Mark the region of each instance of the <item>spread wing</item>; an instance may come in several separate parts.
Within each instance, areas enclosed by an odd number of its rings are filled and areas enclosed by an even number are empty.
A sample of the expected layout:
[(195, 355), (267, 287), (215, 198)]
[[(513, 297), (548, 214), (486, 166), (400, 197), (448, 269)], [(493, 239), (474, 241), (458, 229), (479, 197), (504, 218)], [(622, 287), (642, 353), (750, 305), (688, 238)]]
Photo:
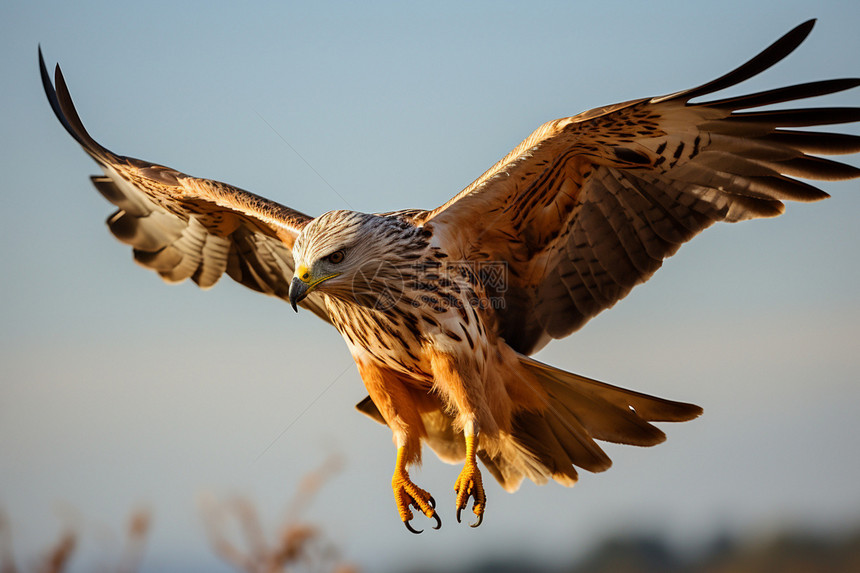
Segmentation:
[(544, 124), (499, 162), (446, 204), (416, 220), (432, 226), (448, 248), (469, 261), (504, 261), (507, 266), (505, 281), (494, 280), (489, 295), (502, 298), (505, 308), (498, 312), (500, 334), (519, 352), (530, 355), (552, 339), (564, 337), (625, 296), (637, 284), (645, 281), (685, 242), (716, 221), (734, 221), (780, 215), (785, 200), (812, 201), (828, 197), (822, 190), (796, 179), (835, 180), (860, 176), (857, 168), (810, 155), (860, 152), (860, 137), (793, 129), (859, 121), (859, 108), (815, 108), (739, 111), (842, 91), (860, 85), (858, 78), (820, 81), (702, 103), (689, 101), (735, 85), (763, 71), (790, 54), (807, 36), (815, 21), (800, 25), (741, 67), (705, 85), (665, 96), (625, 102)]
[[(101, 167), (105, 175), (90, 178), (97, 190), (119, 209), (107, 219), (108, 226), (117, 239), (132, 246), (135, 262), (158, 272), (166, 282), (179, 282), (190, 278), (203, 289), (213, 286), (225, 272), (236, 281), (256, 291), (286, 299), (294, 267), (291, 249), (297, 235), (312, 217), (224, 183), (192, 177), (167, 167), (115, 154), (98, 144), (86, 131), (75, 109), (59, 66), (55, 70), (55, 89), (39, 49), (42, 82), (49, 101), (58, 119), (68, 132)], [(312, 294), (301, 304), (328, 321), (323, 302)]]

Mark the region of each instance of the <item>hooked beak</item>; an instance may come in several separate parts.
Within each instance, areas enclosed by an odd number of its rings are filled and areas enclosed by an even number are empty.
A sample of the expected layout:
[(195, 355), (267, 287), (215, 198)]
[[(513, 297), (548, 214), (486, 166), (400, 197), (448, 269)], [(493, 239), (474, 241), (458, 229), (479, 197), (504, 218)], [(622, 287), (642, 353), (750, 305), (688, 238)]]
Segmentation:
[(290, 303), (294, 311), (298, 312), (297, 304), (307, 296), (311, 282), (308, 267), (304, 264), (300, 264), (296, 268), (288, 293)]
[(320, 284), (325, 281), (340, 275), (340, 273), (331, 274), (331, 275), (316, 279), (310, 276), (307, 266), (302, 264), (297, 267), (288, 292), (289, 300), (291, 305), (295, 312), (298, 312), (297, 304), (303, 300), (306, 296)]
[(309, 285), (298, 277), (300, 276), (295, 276), (292, 280), (289, 290), (289, 300), (291, 305), (295, 312), (298, 312), (297, 304), (303, 300), (307, 296), (309, 289)]

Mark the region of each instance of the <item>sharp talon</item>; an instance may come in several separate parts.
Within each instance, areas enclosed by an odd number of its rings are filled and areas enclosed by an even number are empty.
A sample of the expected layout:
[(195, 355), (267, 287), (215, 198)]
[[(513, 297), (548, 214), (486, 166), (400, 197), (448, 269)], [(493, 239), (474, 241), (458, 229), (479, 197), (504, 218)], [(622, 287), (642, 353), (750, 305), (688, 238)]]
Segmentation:
[(462, 509), (468, 509), (471, 500), (473, 511), (477, 517), (476, 521), (469, 525), (474, 528), (481, 525), (486, 504), (486, 497), (482, 483), (481, 475), (474, 458), (474, 452), (475, 440), (474, 436), (467, 436), (466, 442), (467, 454), (467, 460), (455, 483), (454, 490), (456, 494), (456, 517), (458, 523), (462, 523)]
[(397, 465), (392, 480), (392, 485), (395, 501), (400, 518), (407, 530), (414, 534), (421, 534), (423, 530), (416, 530), (410, 523), (414, 515), (410, 507), (415, 508), (429, 519), (436, 520), (433, 529), (437, 530), (441, 528), (441, 520), (436, 511), (436, 501), (428, 492), (418, 487), (410, 480), (406, 469), (407, 461), (404, 447), (398, 447)]
[[(483, 513), (477, 515), (477, 522), (470, 524), (470, 527), (475, 528), (481, 525), (483, 518)], [(461, 512), (463, 508), (458, 508), (456, 514), (457, 522), (461, 524)]]
[[(415, 530), (411, 525), (409, 520), (403, 522), (405, 526), (411, 533), (416, 534), (420, 534), (424, 531), (422, 530)], [(437, 518), (438, 520), (438, 515)]]

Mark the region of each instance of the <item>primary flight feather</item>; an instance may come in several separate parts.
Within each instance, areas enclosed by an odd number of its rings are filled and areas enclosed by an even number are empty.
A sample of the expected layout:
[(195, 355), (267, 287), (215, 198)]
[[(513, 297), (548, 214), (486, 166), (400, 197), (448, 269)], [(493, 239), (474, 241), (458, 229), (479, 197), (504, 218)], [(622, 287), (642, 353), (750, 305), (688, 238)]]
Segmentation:
[(441, 524), (433, 497), (410, 480), (407, 467), (420, 460), (423, 442), (449, 463), (466, 462), (455, 484), (457, 519), (470, 500), (479, 525), (487, 505), (478, 458), (507, 491), (514, 491), (525, 477), (540, 484), (552, 479), (569, 486), (577, 481), (577, 467), (596, 472), (607, 469), (612, 462), (594, 440), (649, 446), (665, 440), (664, 434), (649, 422), (690, 420), (702, 413), (699, 407), (626, 390), (569, 373), (528, 358), (552, 339), (566, 337), (652, 275), (684, 243), (711, 224), (780, 215), (786, 201), (813, 201), (828, 197), (824, 190), (799, 180), (834, 180), (860, 177), (858, 168), (816, 156), (860, 152), (859, 136), (797, 129), (859, 121), (860, 108), (758, 109), (767, 106), (835, 93), (860, 85), (860, 79), (817, 81), (741, 96), (692, 102), (751, 78), (786, 57), (808, 36), (814, 21), (796, 27), (746, 64), (712, 82), (665, 96), (633, 100), (546, 123), (455, 197), (436, 209), (370, 214), (339, 210), (315, 218), (224, 183), (192, 177), (166, 167), (115, 154), (98, 144), (83, 127), (58, 66), (53, 83), (39, 52), (44, 89), (58, 120), (104, 171), (92, 183), (118, 209), (107, 221), (113, 235), (132, 246), (135, 260), (172, 283), (190, 279), (203, 288), (212, 287), (224, 273), (248, 287), (308, 309), (334, 325), (344, 337), (370, 395), (357, 408), (390, 427), (398, 453), (392, 484), (398, 514), (411, 532), (412, 507)]

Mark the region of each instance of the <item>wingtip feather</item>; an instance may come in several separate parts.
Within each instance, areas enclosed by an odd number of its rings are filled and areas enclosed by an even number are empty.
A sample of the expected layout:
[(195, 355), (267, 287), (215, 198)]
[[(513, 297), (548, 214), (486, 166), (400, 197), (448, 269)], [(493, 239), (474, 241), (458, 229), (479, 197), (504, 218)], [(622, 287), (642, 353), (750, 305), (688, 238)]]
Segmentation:
[(807, 38), (815, 24), (816, 19), (810, 19), (792, 29), (748, 61), (720, 77), (699, 86), (657, 98), (652, 101), (656, 103), (669, 100), (680, 99), (686, 101), (712, 93), (717, 92), (745, 81), (771, 67), (788, 56)]
[(74, 105), (59, 64), (55, 65), (53, 82), (48, 71), (40, 45), (38, 51), (41, 79), (46, 96), (56, 117), (66, 130), (84, 149), (90, 155), (97, 160), (103, 160), (112, 155), (109, 151), (96, 142), (88, 133), (78, 115)]

